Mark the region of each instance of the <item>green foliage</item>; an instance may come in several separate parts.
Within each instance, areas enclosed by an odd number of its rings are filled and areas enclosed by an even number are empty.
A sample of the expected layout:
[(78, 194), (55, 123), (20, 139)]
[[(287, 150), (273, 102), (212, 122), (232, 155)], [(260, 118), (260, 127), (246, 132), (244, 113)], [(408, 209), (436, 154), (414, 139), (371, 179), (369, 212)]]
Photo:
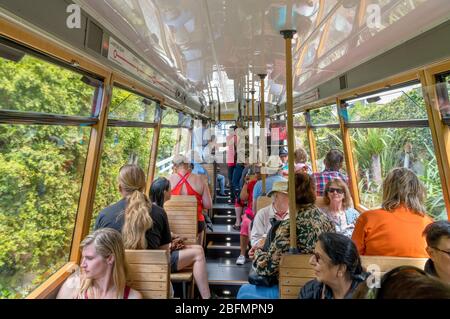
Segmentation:
[[(2, 125), (0, 130), (0, 298), (19, 298), (24, 297), (68, 261), (90, 136), (91, 127), (28, 125)], [(16, 63), (0, 59), (0, 109), (86, 116), (91, 116), (91, 106), (95, 90), (81, 81), (81, 76), (45, 62), (26, 56), (21, 62)], [(137, 163), (147, 171), (153, 130), (137, 128), (107, 128), (95, 202), (94, 214), (117, 200), (120, 196), (117, 190), (117, 174), (120, 167), (129, 162)], [(143, 104), (141, 98), (122, 90), (115, 89), (111, 109), (115, 118), (152, 121), (155, 106)], [(161, 135), (162, 148), (160, 152), (164, 156), (170, 156), (174, 144), (173, 135), (168, 132)]]
[[(351, 133), (355, 155), (355, 166), (359, 178), (358, 182), (361, 203), (365, 206), (370, 208), (380, 206), (382, 198), (381, 182), (376, 180), (377, 172), (373, 172), (377, 165), (373, 162), (379, 160), (381, 164), (381, 175), (383, 179), (393, 167), (402, 167), (408, 163), (408, 167), (416, 173), (425, 185), (427, 192), (426, 206), (428, 214), (435, 218), (442, 218), (445, 211), (440, 180), (430, 132), (429, 128), (406, 128), (374, 129), (352, 129)], [(404, 93), (393, 99), (389, 103), (381, 104), (372, 103), (367, 105), (358, 102), (351, 106), (349, 113), (352, 121), (380, 121), (406, 119), (417, 119), (426, 118), (426, 111), (423, 99), (419, 88)]]

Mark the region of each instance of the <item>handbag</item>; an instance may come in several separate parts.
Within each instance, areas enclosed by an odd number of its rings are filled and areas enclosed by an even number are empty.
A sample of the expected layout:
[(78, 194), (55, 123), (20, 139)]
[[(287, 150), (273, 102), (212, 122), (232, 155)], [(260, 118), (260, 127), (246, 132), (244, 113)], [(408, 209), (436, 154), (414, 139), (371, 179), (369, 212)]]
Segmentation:
[(172, 252), (178, 250), (184, 249), (185, 247), (184, 239), (178, 237), (174, 239), (173, 239), (171, 244), (170, 251)]
[[(270, 287), (278, 284), (278, 276), (265, 276), (257, 274), (255, 268), (252, 266), (250, 270), (248, 279), (249, 283), (253, 285)], [(282, 221), (280, 220), (275, 220), (275, 218), (271, 218), (270, 222), (272, 226), (267, 235), (264, 245), (262, 249), (264, 251), (268, 251), (271, 243), (274, 239), (277, 230)]]

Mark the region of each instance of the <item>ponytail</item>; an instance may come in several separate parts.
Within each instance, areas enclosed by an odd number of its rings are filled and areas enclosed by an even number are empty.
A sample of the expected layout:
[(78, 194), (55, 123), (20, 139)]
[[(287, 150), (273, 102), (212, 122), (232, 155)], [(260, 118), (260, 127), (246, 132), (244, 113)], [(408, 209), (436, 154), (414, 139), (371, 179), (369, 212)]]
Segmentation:
[(123, 224), (122, 233), (125, 249), (147, 249), (146, 231), (152, 228), (153, 222), (150, 216), (151, 208), (150, 202), (147, 196), (138, 190), (136, 190), (127, 197), (127, 207), (125, 211), (124, 226)]

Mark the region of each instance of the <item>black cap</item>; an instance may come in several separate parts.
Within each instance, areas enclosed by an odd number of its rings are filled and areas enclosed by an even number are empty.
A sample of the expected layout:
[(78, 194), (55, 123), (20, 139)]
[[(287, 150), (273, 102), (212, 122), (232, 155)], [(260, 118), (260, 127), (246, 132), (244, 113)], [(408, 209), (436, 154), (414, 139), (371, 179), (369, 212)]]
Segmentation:
[(285, 148), (281, 148), (279, 154), (279, 156), (287, 156), (288, 154), (288, 150)]

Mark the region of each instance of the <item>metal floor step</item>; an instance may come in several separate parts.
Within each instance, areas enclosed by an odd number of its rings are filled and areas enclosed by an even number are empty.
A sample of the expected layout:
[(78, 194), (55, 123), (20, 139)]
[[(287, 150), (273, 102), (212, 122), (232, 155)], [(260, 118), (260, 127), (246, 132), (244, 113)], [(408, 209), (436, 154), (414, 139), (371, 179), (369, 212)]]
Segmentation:
[(248, 283), (248, 276), (251, 266), (251, 261), (249, 260), (243, 265), (236, 265), (236, 258), (208, 258), (207, 263), (208, 280), (211, 285), (222, 285), (226, 284), (231, 285), (240, 285)]
[(236, 217), (233, 215), (217, 215), (217, 214), (213, 216), (213, 223), (216, 224), (234, 225), (236, 221)]
[(213, 231), (211, 231), (208, 229), (206, 233), (208, 235), (224, 235), (224, 237), (228, 235), (238, 235), (241, 233), (232, 227), (232, 225), (214, 224), (213, 225)]
[(234, 210), (234, 204), (230, 203), (215, 203), (212, 208), (215, 210)]
[(226, 197), (223, 196), (217, 195), (215, 199), (215, 203), (220, 204), (232, 204), (232, 202), (229, 196)]
[(235, 243), (230, 242), (226, 243), (227, 242), (216, 242), (210, 241), (207, 246), (206, 253), (207, 258), (221, 258), (219, 257), (228, 258), (235, 258), (239, 257), (240, 253), (240, 246), (238, 243), (234, 242)]

